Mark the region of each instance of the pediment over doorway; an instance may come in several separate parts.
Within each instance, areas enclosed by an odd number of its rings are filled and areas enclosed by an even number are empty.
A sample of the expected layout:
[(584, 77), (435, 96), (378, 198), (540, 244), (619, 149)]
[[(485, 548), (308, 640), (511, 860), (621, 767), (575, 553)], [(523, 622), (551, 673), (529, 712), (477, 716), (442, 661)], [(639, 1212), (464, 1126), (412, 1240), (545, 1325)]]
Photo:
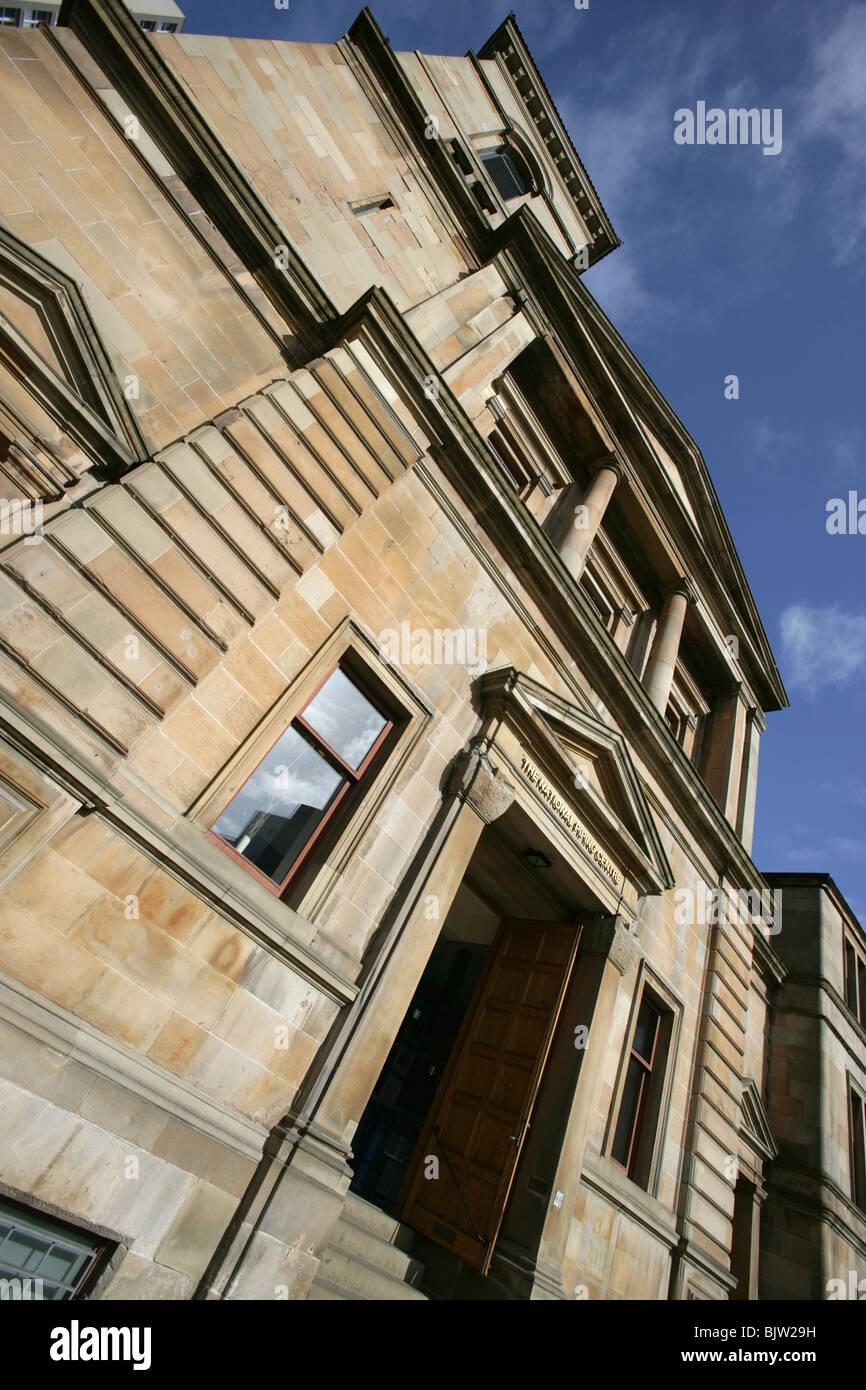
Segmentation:
[(675, 882), (648, 800), (624, 737), (586, 709), (555, 694), (511, 667), (486, 673), (478, 682), (487, 740), (505, 762), (509, 779), (516, 782), (520, 795), (538, 805), (561, 834), (568, 832), (582, 857), (616, 889), (631, 883), (638, 895), (659, 894)]

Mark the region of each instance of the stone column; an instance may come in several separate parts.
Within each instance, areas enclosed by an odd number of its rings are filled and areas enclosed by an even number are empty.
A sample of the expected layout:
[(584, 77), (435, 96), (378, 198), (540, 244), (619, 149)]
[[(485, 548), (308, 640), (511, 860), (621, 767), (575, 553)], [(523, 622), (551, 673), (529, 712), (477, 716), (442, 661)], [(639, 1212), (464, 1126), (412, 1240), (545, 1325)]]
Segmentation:
[(691, 596), (688, 583), (684, 580), (666, 598), (656, 631), (647, 666), (645, 680), (646, 690), (656, 709), (663, 717), (667, 707), (674, 675), (681, 636), (687, 605)]
[(559, 545), (560, 556), (575, 580), (580, 578), (588, 552), (594, 540), (611, 497), (621, 477), (621, 469), (614, 455), (610, 453), (597, 463), (595, 472), (581, 501), (574, 509), (580, 515), (571, 515)]

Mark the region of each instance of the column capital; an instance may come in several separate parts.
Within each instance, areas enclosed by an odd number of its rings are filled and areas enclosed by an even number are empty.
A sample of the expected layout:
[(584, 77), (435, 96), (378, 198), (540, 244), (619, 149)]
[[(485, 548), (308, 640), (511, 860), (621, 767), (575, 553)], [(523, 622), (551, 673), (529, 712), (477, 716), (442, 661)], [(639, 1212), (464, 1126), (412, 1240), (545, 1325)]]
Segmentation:
[(623, 466), (614, 451), (599, 455), (590, 462), (590, 472), (593, 477), (599, 472), (606, 469), (615, 473), (617, 484), (621, 481), (624, 474)]
[(665, 598), (679, 595), (685, 598), (689, 604), (695, 605), (698, 601), (699, 596), (697, 588), (690, 576), (682, 575), (665, 590)]

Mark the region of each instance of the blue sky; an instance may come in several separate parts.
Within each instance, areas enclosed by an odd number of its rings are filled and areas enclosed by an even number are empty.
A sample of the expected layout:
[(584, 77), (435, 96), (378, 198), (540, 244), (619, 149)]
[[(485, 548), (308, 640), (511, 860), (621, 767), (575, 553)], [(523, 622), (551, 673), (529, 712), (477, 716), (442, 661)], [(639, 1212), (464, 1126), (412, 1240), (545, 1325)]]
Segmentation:
[[(704, 453), (791, 699), (791, 709), (771, 715), (762, 741), (754, 860), (762, 870), (828, 871), (866, 926), (866, 693), (866, 534), (829, 534), (827, 504), (854, 491), (866, 502), (866, 0), (738, 0), (712, 5), (686, 0), (593, 0), (577, 11), (572, 0), (534, 0), (514, 5), (516, 17), (623, 244), (584, 280), (672, 405)], [(361, 6), (341, 0), (292, 0), (285, 11), (268, 0), (184, 0), (188, 31), (332, 42), (347, 30)], [(394, 48), (455, 54), (479, 48), (508, 12), (508, 1), (384, 0), (370, 7)], [(782, 149), (766, 156), (760, 145), (677, 145), (673, 139), (675, 110), (716, 107), (782, 108)], [(725, 400), (724, 383), (730, 373), (739, 378), (739, 400)]]

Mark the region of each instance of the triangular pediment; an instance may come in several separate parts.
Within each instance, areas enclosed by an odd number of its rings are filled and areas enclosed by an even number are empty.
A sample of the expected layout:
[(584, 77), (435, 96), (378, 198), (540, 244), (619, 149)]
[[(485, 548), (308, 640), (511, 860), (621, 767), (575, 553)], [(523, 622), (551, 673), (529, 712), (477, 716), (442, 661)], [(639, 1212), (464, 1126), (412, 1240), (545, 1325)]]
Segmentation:
[(638, 424), (648, 444), (667, 477), (696, 531), (702, 536), (702, 529), (692, 501), (683, 468), (674, 458), (645, 420), (638, 420)]
[(748, 1144), (764, 1159), (768, 1161), (777, 1157), (780, 1152), (772, 1131), (767, 1113), (755, 1081), (746, 1077), (742, 1081), (741, 1106), (741, 1134)]
[(88, 311), (82, 293), (73, 280), (7, 230), (0, 227), (0, 369), (24, 384), (36, 415), (32, 421), (22, 419), (22, 436), (30, 431), (44, 438), (45, 432), (40, 425), (46, 414), (94, 466), (118, 473), (147, 455), (147, 448), (137, 422)]
[(485, 712), (494, 712), (511, 725), (529, 754), (539, 763), (579, 815), (617, 849), (618, 856), (641, 893), (657, 893), (674, 886), (674, 879), (646, 794), (623, 736), (599, 717), (586, 702), (582, 707), (561, 697), (510, 667), (487, 673), (480, 683)]

